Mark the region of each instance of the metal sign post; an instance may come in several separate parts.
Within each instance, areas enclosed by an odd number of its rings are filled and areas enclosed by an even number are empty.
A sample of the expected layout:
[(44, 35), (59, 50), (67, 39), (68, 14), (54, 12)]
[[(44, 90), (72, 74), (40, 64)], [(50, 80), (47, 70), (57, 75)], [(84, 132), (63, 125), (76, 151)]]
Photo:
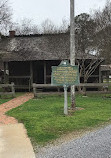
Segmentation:
[(72, 85), (78, 85), (79, 83), (79, 69), (77, 65), (73, 66), (70, 65), (68, 61), (69, 60), (64, 60), (63, 62), (62, 60), (59, 66), (52, 66), (51, 82), (52, 85), (61, 86), (65, 87), (64, 88), (64, 114), (67, 115), (68, 115), (67, 97), (67, 88)]
[(67, 97), (67, 87), (68, 86), (64, 85), (64, 114), (67, 115), (68, 115), (68, 110)]

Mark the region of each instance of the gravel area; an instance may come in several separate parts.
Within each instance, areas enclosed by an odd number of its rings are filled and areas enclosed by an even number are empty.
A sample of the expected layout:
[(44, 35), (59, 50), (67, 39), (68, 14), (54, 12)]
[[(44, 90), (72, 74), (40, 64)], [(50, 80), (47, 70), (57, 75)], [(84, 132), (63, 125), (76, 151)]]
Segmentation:
[(72, 140), (61, 144), (62, 145), (55, 146), (51, 146), (39, 149), (39, 151), (36, 155), (36, 158), (111, 158), (111, 125), (106, 126), (96, 131), (92, 132), (89, 133), (79, 138), (75, 139)]

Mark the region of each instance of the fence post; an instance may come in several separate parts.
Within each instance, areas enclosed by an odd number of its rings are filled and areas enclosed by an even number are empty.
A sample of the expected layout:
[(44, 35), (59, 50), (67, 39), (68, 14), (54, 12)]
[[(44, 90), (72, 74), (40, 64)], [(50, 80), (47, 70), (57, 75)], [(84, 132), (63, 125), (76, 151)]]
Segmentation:
[(15, 89), (13, 81), (11, 84), (12, 90), (12, 96), (15, 97)]
[(57, 87), (57, 91), (60, 92), (60, 87)]
[(33, 82), (33, 89), (34, 97), (37, 97), (36, 86), (35, 82), (34, 84)]

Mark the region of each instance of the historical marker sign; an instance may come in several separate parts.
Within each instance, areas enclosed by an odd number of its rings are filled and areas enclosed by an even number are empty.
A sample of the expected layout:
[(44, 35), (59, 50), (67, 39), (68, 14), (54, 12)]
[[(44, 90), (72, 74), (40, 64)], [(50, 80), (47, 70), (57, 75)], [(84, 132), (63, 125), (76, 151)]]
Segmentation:
[(79, 71), (78, 66), (71, 66), (67, 60), (63, 61), (62, 61), (59, 66), (52, 66), (52, 69), (51, 82), (52, 85), (64, 86), (64, 85), (68, 87), (69, 86), (74, 85), (78, 85), (79, 83)]
[(65, 60), (61, 62), (59, 66), (52, 66), (51, 84), (53, 85), (62, 86), (64, 87), (64, 114), (67, 115), (68, 113), (67, 98), (67, 87), (73, 85), (78, 85), (79, 83), (79, 70), (78, 66), (71, 66), (67, 60)]

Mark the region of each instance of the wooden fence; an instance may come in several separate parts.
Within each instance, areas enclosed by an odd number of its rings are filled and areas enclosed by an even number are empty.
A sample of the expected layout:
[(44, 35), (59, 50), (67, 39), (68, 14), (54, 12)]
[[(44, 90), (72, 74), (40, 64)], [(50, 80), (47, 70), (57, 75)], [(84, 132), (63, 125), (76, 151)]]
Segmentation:
[(77, 86), (78, 88), (80, 86), (81, 87), (92, 88), (96, 88), (102, 91), (103, 91), (107, 90), (107, 92), (110, 85), (111, 87), (111, 84), (109, 83), (81, 83), (79, 84), (81, 85)]
[(15, 89), (28, 89), (30, 92), (31, 88), (31, 76), (9, 76), (10, 81), (15, 83)]
[(0, 84), (0, 88), (1, 92), (0, 90), (0, 95), (13, 95), (11, 96), (15, 97), (15, 90), (14, 83), (10, 83), (12, 84)]
[(33, 92), (35, 97), (37, 97), (37, 93), (39, 92), (44, 88), (57, 89), (58, 93), (60, 90), (61, 86), (53, 86), (50, 84), (37, 84), (33, 83)]
[[(95, 88), (100, 91), (108, 91), (108, 88), (111, 87), (111, 83), (81, 83), (77, 86), (76, 87), (76, 88), (81, 87), (81, 88), (86, 87), (87, 90), (88, 88), (91, 89)], [(52, 88), (53, 89), (57, 89), (58, 92), (60, 92), (60, 89), (64, 87), (62, 86), (53, 86), (50, 84), (37, 84), (33, 83), (33, 92), (35, 97), (37, 97), (37, 93), (41, 91), (39, 90), (43, 90), (43, 88), (47, 88), (51, 89)]]

